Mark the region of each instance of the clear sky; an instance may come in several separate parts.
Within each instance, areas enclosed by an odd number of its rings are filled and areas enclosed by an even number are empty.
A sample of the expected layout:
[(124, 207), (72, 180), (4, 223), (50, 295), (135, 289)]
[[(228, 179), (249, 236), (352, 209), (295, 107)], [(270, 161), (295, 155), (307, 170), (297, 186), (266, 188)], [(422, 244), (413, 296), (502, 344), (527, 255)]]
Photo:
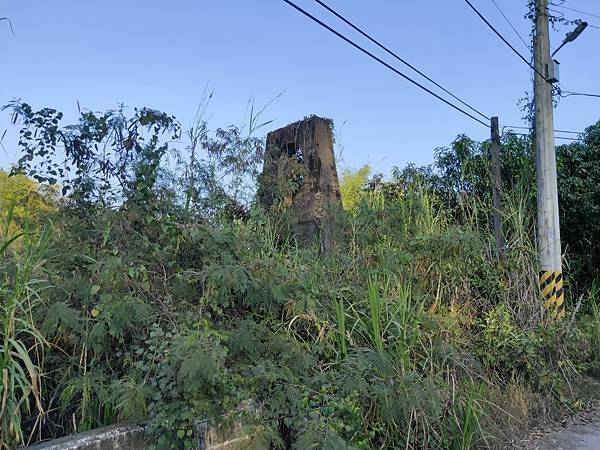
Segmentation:
[[(458, 133), (466, 133), (478, 140), (489, 138), (487, 129), (443, 104), (362, 55), (279, 0), (101, 0), (0, 0), (0, 17), (9, 17), (15, 30), (13, 35), (6, 21), (0, 22), (0, 104), (19, 97), (36, 108), (50, 106), (65, 112), (65, 124), (77, 119), (77, 101), (85, 109), (106, 110), (122, 102), (129, 106), (149, 106), (173, 114), (186, 126), (193, 117), (206, 85), (215, 93), (208, 109), (212, 128), (241, 123), (249, 98), (262, 105), (284, 92), (267, 110), (265, 118), (276, 120), (269, 128), (276, 128), (313, 113), (334, 119), (339, 143), (344, 147), (343, 164), (354, 168), (368, 162), (380, 171), (411, 162), (422, 165), (432, 161), (434, 148), (449, 144)], [(329, 4), (439, 82), (486, 114), (499, 116), (501, 126), (523, 124), (517, 102), (530, 88), (531, 77), (527, 66), (502, 43), (461, 0), (402, 1), (382, 0), (325, 0)], [(559, 53), (563, 90), (600, 93), (600, 29), (591, 28)], [(600, 119), (600, 98), (570, 97), (561, 101), (555, 116), (556, 129), (579, 130)], [(528, 52), (490, 0), (471, 0), (521, 52)], [(531, 24), (524, 18), (527, 0), (495, 0), (527, 41)], [(294, 0), (302, 6), (350, 35), (362, 44), (375, 49), (311, 0)], [(6, 151), (0, 149), (0, 168), (17, 159), (14, 130), (9, 129), (3, 141)], [(600, 15), (599, 0), (569, 0), (563, 5)], [(600, 19), (565, 10), (567, 17), (586, 19), (600, 28)], [(569, 29), (563, 28), (552, 33), (553, 48), (557, 46)], [(0, 114), (0, 135), (10, 125), (7, 113)]]

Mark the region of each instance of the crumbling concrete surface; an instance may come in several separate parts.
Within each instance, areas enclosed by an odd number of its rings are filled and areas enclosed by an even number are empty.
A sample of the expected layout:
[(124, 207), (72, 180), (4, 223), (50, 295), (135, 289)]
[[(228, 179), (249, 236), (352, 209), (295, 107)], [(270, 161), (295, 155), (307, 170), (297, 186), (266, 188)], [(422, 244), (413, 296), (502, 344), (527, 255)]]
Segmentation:
[(145, 429), (143, 425), (131, 424), (125, 425), (109, 426), (82, 433), (79, 433), (62, 438), (44, 442), (28, 447), (29, 450), (108, 450), (114, 449), (129, 450), (144, 450), (150, 447), (144, 432)]
[[(110, 450), (114, 449), (125, 450), (148, 450), (154, 448), (152, 441), (146, 434), (146, 424), (124, 424), (105, 427), (44, 442), (28, 447), (27, 450)], [(251, 432), (240, 425), (231, 430), (226, 431), (210, 426), (206, 420), (198, 424), (198, 445), (195, 450), (233, 450), (250, 449), (265, 450), (269, 447), (257, 436), (253, 436)]]
[(319, 236), (323, 251), (328, 252), (333, 248), (334, 242), (335, 216), (341, 208), (341, 197), (333, 148), (332, 120), (311, 116), (280, 129), (270, 132), (267, 136), (263, 174), (259, 196), (263, 206), (270, 208), (281, 201), (291, 208), (294, 220), (294, 233), (299, 242), (307, 242)]

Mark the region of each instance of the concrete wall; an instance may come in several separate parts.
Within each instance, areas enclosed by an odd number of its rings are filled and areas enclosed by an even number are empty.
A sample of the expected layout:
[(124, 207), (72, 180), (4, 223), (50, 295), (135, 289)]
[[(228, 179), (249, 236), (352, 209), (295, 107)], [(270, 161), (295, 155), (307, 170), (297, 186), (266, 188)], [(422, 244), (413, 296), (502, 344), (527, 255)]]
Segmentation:
[[(79, 433), (62, 438), (41, 443), (28, 447), (29, 450), (110, 450), (114, 449), (125, 450), (145, 450), (151, 448), (151, 442), (145, 437), (145, 424), (128, 424), (109, 426), (87, 432)], [(226, 434), (220, 433), (205, 422), (201, 422), (198, 427), (199, 437), (198, 450), (230, 450), (253, 449), (264, 449), (268, 448), (258, 439), (253, 437), (240, 427)]]
[(115, 449), (130, 450), (146, 450), (149, 446), (144, 434), (145, 429), (144, 425), (132, 424), (130, 425), (122, 425), (110, 426), (101, 428), (87, 432), (79, 433), (70, 436), (41, 443), (28, 447), (31, 450), (107, 450)]

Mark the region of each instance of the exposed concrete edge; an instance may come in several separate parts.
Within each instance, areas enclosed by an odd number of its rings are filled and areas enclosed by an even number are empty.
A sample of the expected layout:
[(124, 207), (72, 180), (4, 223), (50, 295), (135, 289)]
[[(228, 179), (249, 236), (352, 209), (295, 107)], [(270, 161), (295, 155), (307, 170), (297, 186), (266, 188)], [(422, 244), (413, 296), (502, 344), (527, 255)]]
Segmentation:
[(237, 446), (247, 442), (251, 441), (252, 437), (250, 435), (246, 435), (220, 443), (211, 445), (205, 448), (212, 450), (220, 450), (225, 449), (238, 448)]
[(116, 449), (120, 448), (123, 449), (146, 448), (148, 442), (145, 433), (145, 424), (121, 424), (98, 428), (90, 431), (79, 433), (48, 441), (36, 444), (27, 448), (30, 450), (87, 450)]
[[(104, 427), (43, 442), (27, 447), (28, 450), (110, 450), (114, 449), (129, 450), (142, 450), (150, 448), (152, 439), (146, 435), (146, 423), (121, 424)], [(233, 435), (228, 438), (219, 434), (218, 430), (210, 426), (208, 422), (204, 421), (199, 424), (198, 434), (199, 444), (198, 450), (228, 450), (249, 448), (254, 438), (251, 434), (241, 432), (241, 427), (237, 427)]]

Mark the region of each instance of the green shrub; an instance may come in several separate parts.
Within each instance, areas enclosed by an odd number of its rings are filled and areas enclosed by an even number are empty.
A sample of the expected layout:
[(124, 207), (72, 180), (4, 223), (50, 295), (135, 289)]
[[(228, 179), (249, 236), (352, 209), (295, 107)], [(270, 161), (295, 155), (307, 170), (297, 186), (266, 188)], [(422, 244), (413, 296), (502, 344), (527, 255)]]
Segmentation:
[[(520, 403), (519, 423), (537, 414), (531, 399), (572, 407), (583, 404), (572, 386), (586, 376), (598, 376), (600, 318), (597, 289), (589, 282), (590, 272), (569, 274), (583, 283), (580, 308), (570, 308), (566, 320), (554, 324), (544, 312), (538, 290), (532, 192), (526, 187), (531, 171), (528, 142), (510, 135), (505, 142), (505, 209), (506, 261), (498, 262), (491, 230), (490, 177), (486, 146), (461, 135), (450, 147), (437, 150), (435, 167), (395, 170), (392, 179), (351, 180), (351, 213), (340, 212), (335, 249), (325, 257), (316, 242), (299, 247), (293, 238), (291, 214), (273, 191), (274, 208), (267, 212), (252, 203), (252, 185), (262, 153), (260, 140), (234, 127), (219, 130), (212, 138), (201, 118), (188, 133), (190, 160), (170, 148), (169, 138), (180, 129), (172, 117), (144, 108), (127, 117), (123, 109), (102, 114), (85, 113), (74, 127), (60, 127), (60, 112), (15, 104), (17, 116), (23, 120), (23, 170), (72, 190), (55, 213), (53, 229), (26, 229), (22, 235), (5, 225), (0, 245), (2, 345), (0, 439), (4, 448), (125, 420), (149, 420), (151, 437), (157, 448), (196, 448), (198, 423), (206, 419), (226, 427), (241, 421), (273, 448), (405, 448), (464, 449), (502, 445), (493, 422), (512, 427), (518, 419), (504, 407), (514, 396)], [(74, 177), (61, 180), (53, 159), (45, 172), (41, 153), (54, 154), (60, 142), (67, 146)], [(269, 188), (293, 189), (301, 178), (295, 166), (286, 180), (276, 180)], [(577, 175), (590, 160), (574, 162)], [(255, 115), (248, 128), (257, 127)], [(42, 137), (36, 145), (34, 130)]]

